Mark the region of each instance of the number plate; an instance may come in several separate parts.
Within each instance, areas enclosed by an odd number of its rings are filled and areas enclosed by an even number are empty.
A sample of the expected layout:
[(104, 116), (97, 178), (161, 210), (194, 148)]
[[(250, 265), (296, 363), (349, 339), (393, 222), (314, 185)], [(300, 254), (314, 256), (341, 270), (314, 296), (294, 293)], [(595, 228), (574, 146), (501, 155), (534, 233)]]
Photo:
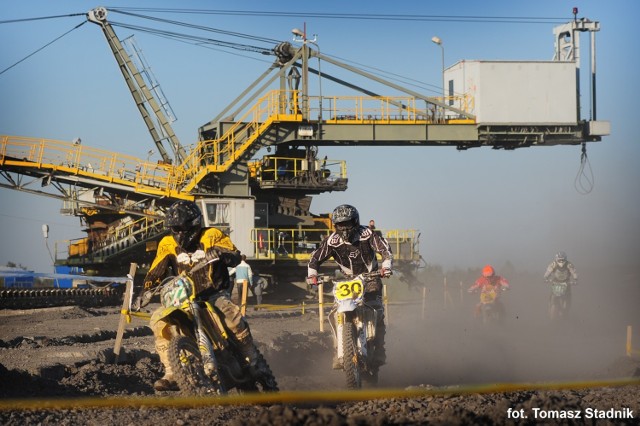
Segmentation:
[(188, 299), (192, 291), (192, 286), (188, 277), (180, 277), (164, 288), (161, 294), (161, 299), (163, 307), (179, 307), (184, 301)]
[(334, 292), (334, 296), (336, 300), (340, 301), (350, 299), (356, 299), (363, 294), (363, 283), (361, 279), (356, 279), (348, 281), (340, 281), (335, 283)]

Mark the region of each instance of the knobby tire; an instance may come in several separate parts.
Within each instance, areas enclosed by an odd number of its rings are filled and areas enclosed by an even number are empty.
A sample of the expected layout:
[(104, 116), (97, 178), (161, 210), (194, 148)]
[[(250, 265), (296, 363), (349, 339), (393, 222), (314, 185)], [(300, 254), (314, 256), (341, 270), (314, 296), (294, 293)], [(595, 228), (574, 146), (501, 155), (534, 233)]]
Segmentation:
[(168, 352), (168, 358), (174, 373), (174, 378), (182, 392), (191, 395), (205, 394), (215, 388), (213, 381), (206, 376), (200, 351), (195, 341), (190, 338), (183, 336), (174, 336), (170, 342)]
[(347, 387), (350, 389), (359, 389), (362, 385), (360, 368), (358, 364), (357, 349), (357, 331), (355, 325), (348, 321), (344, 321), (342, 337), (343, 339), (343, 367), (345, 374)]

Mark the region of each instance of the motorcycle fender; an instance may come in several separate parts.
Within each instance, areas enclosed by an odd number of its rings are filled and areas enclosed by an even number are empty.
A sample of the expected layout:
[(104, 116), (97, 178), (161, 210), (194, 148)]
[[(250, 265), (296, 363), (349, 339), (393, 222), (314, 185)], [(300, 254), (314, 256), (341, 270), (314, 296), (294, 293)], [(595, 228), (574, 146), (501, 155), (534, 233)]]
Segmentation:
[[(171, 326), (182, 324), (184, 319), (186, 319), (186, 314), (178, 307), (169, 307), (156, 310), (152, 315), (150, 321), (150, 326), (153, 330), (159, 330), (165, 338), (170, 338), (171, 334), (168, 330), (169, 330)], [(161, 321), (164, 325), (160, 330), (157, 327)]]

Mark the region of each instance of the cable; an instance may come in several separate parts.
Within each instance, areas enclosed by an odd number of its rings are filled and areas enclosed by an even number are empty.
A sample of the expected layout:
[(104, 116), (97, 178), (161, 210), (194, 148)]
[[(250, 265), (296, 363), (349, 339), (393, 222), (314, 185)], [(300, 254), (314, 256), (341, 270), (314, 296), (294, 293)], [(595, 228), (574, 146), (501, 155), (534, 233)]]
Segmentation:
[(250, 51), (263, 54), (273, 54), (273, 49), (269, 48), (269, 49), (261, 47), (219, 40), (203, 37), (184, 34), (163, 30), (161, 30), (116, 22), (111, 21), (111, 26), (129, 29), (170, 38), (174, 38), (178, 40), (190, 40), (198, 43), (195, 45), (204, 44), (210, 44), (246, 51)]
[(574, 186), (577, 192), (583, 195), (589, 194), (593, 190), (594, 186), (594, 177), (592, 169), (589, 161), (587, 155), (586, 148), (586, 144), (584, 141), (582, 144), (582, 150), (580, 162), (580, 166), (578, 172), (574, 181)]
[(19, 64), (40, 51), (47, 47), (68, 34), (85, 24), (88, 21), (83, 21), (83, 22), (75, 26), (75, 27), (56, 38), (43, 46), (12, 65), (8, 67), (1, 71), (0, 70), (0, 75)]
[(12, 23), (25, 22), (41, 20), (60, 18), (70, 17), (77, 16), (84, 16), (87, 14), (83, 13), (73, 13), (75, 14), (61, 15), (49, 16), (43, 17), (31, 18), (17, 19), (0, 21), (0, 24)]
[(127, 12), (117, 9), (110, 9), (111, 12), (118, 13), (139, 18), (157, 21), (189, 28), (195, 29), (227, 35), (253, 40), (260, 41), (272, 44), (281, 42), (279, 40), (256, 36), (236, 32), (224, 30), (198, 25), (177, 21), (158, 18), (150, 16), (141, 15)]
[(119, 7), (119, 11), (138, 11), (164, 13), (204, 14), (225, 15), (254, 16), (285, 17), (318, 18), (325, 19), (349, 19), (368, 20), (397, 21), (434, 21), (457, 22), (505, 23), (524, 23), (543, 24), (556, 23), (560, 21), (563, 22), (574, 18), (532, 17), (465, 16), (445, 15), (421, 15), (365, 14), (327, 13), (311, 12), (283, 12), (228, 10), (188, 9), (153, 8)]

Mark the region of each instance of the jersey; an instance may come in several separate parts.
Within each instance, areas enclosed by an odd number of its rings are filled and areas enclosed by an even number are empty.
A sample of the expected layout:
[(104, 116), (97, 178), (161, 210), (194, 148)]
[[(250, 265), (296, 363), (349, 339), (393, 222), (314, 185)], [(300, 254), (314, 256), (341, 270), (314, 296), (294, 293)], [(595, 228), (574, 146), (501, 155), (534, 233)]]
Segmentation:
[[(215, 247), (222, 252), (219, 260), (194, 273), (193, 277), (196, 288), (196, 295), (210, 289), (213, 291), (224, 290), (230, 288), (230, 281), (228, 267), (236, 266), (241, 259), (238, 251), (228, 236), (216, 228), (204, 228), (200, 235), (198, 248), (208, 253)], [(187, 251), (178, 245), (173, 236), (169, 235), (161, 239), (153, 262), (144, 280), (144, 285), (146, 289), (157, 286), (166, 276), (179, 274), (187, 270), (187, 265), (177, 263), (177, 256)]]
[[(381, 234), (372, 232), (372, 230), (364, 226), (360, 226), (353, 243), (345, 241), (338, 233), (334, 232), (324, 239), (319, 246), (311, 255), (308, 265), (308, 276), (318, 275), (318, 267), (331, 257), (337, 263), (344, 274), (350, 276), (357, 275), (362, 273), (375, 271), (379, 269), (377, 254), (382, 255), (382, 267), (392, 269), (393, 255), (389, 243)], [(382, 286), (380, 279), (372, 278), (365, 283), (365, 293), (376, 292), (381, 292)]]
[(548, 267), (544, 275), (544, 279), (551, 277), (554, 281), (562, 283), (567, 283), (570, 281), (577, 281), (577, 272), (574, 266), (571, 262), (567, 261), (562, 265), (554, 260)]
[(498, 290), (502, 288), (509, 288), (509, 283), (504, 277), (497, 275), (489, 277), (485, 277), (483, 276), (477, 279), (473, 285), (469, 289), (470, 291), (474, 290), (478, 288), (482, 291), (496, 287)]

